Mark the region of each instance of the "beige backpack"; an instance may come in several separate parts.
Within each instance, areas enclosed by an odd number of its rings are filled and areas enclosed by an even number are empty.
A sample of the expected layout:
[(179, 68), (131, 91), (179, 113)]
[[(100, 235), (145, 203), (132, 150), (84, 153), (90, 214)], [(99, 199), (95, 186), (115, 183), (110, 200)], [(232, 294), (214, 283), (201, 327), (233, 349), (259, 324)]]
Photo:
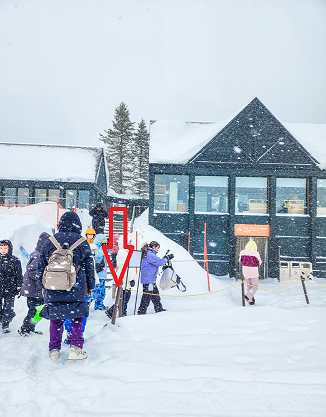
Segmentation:
[(44, 289), (57, 290), (70, 290), (76, 282), (76, 277), (78, 270), (76, 272), (73, 262), (73, 250), (83, 242), (87, 240), (82, 237), (75, 242), (69, 249), (63, 249), (59, 243), (53, 235), (49, 239), (54, 245), (56, 249), (52, 254), (50, 258), (47, 266), (44, 271), (42, 281)]

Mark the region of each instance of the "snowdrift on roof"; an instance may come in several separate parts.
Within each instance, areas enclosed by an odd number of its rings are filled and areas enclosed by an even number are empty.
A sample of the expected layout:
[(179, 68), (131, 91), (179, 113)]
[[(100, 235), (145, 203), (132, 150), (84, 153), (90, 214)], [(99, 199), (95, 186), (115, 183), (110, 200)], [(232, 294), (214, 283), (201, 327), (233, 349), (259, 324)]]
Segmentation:
[(56, 146), (16, 144), (0, 143), (1, 164), (0, 165), (0, 178), (23, 180), (59, 181), (70, 182), (94, 182), (95, 178), (99, 159), (103, 151), (102, 148), (89, 148), (62, 146)]

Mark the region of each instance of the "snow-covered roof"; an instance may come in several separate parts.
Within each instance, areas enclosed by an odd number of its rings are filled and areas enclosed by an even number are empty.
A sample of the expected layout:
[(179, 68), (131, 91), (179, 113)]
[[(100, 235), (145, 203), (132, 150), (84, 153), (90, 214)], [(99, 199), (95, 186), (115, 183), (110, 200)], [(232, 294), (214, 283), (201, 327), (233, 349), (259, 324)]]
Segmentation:
[[(198, 152), (233, 119), (236, 114), (231, 116), (225, 122), (194, 122), (172, 121), (155, 121), (151, 123), (150, 130), (150, 140), (149, 163), (186, 163)], [(298, 141), (320, 164), (320, 169), (326, 169), (326, 124), (311, 124), (281, 123)]]
[(319, 163), (321, 169), (326, 169), (326, 124), (307, 124), (287, 123), (283, 123), (284, 126), (298, 141)]
[(81, 147), (62, 145), (17, 144), (13, 143), (0, 143), (0, 153), (1, 157), (0, 170), (0, 178), (5, 179), (54, 181), (75, 182), (95, 182), (98, 167), (101, 155), (103, 154), (103, 149), (94, 147)]

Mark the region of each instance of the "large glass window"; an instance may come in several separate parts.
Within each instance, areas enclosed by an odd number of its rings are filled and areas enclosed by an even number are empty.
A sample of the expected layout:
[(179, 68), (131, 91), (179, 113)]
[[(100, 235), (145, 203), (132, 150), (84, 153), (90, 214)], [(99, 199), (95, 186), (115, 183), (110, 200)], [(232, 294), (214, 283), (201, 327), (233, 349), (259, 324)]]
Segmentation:
[(47, 201), (46, 200), (46, 189), (35, 189), (35, 203), (39, 203)]
[(72, 207), (76, 206), (77, 194), (77, 190), (66, 190), (66, 208), (74, 208)]
[(48, 189), (48, 201), (58, 202), (56, 201), (59, 199), (60, 195), (60, 190), (58, 189)]
[(89, 209), (89, 200), (90, 192), (86, 190), (79, 190), (79, 208), (82, 208)]
[(20, 204), (25, 205), (29, 203), (29, 189), (27, 188), (18, 188), (18, 204)]
[(158, 211), (181, 212), (188, 212), (188, 198), (189, 180), (188, 176), (184, 175), (155, 175), (154, 200), (154, 210)]
[(16, 188), (5, 188), (5, 204), (15, 204), (16, 202)]
[(235, 213), (239, 214), (264, 214), (268, 213), (267, 198), (267, 178), (257, 177), (236, 177)]
[(228, 177), (210, 176), (195, 176), (195, 212), (202, 213), (228, 213)]
[(318, 179), (317, 182), (317, 215), (326, 215), (326, 179)]
[(302, 215), (307, 213), (306, 194), (306, 179), (296, 178), (276, 178), (276, 212), (279, 214)]

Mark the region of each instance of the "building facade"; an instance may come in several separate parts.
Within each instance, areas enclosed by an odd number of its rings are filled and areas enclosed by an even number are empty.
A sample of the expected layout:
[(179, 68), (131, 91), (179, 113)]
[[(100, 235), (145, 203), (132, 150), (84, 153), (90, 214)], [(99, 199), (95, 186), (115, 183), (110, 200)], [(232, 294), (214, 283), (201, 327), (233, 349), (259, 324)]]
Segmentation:
[[(326, 173), (323, 169), (323, 151), (311, 151), (319, 148), (312, 130), (304, 141), (290, 132), (289, 128), (281, 122), (256, 98), (232, 118), (222, 123), (152, 122), (150, 131), (149, 220), (150, 224), (189, 250), (196, 259), (203, 259), (204, 247), (204, 228), (206, 223), (207, 234), (206, 239), (210, 272), (219, 275), (238, 276), (240, 272), (239, 253), (249, 239), (254, 239), (264, 262), (261, 271), (261, 277), (279, 278), (279, 264), (280, 260), (312, 261), (314, 277), (326, 277)], [(319, 126), (318, 139), (326, 140), (326, 129)], [(306, 145), (312, 146), (309, 153)]]

